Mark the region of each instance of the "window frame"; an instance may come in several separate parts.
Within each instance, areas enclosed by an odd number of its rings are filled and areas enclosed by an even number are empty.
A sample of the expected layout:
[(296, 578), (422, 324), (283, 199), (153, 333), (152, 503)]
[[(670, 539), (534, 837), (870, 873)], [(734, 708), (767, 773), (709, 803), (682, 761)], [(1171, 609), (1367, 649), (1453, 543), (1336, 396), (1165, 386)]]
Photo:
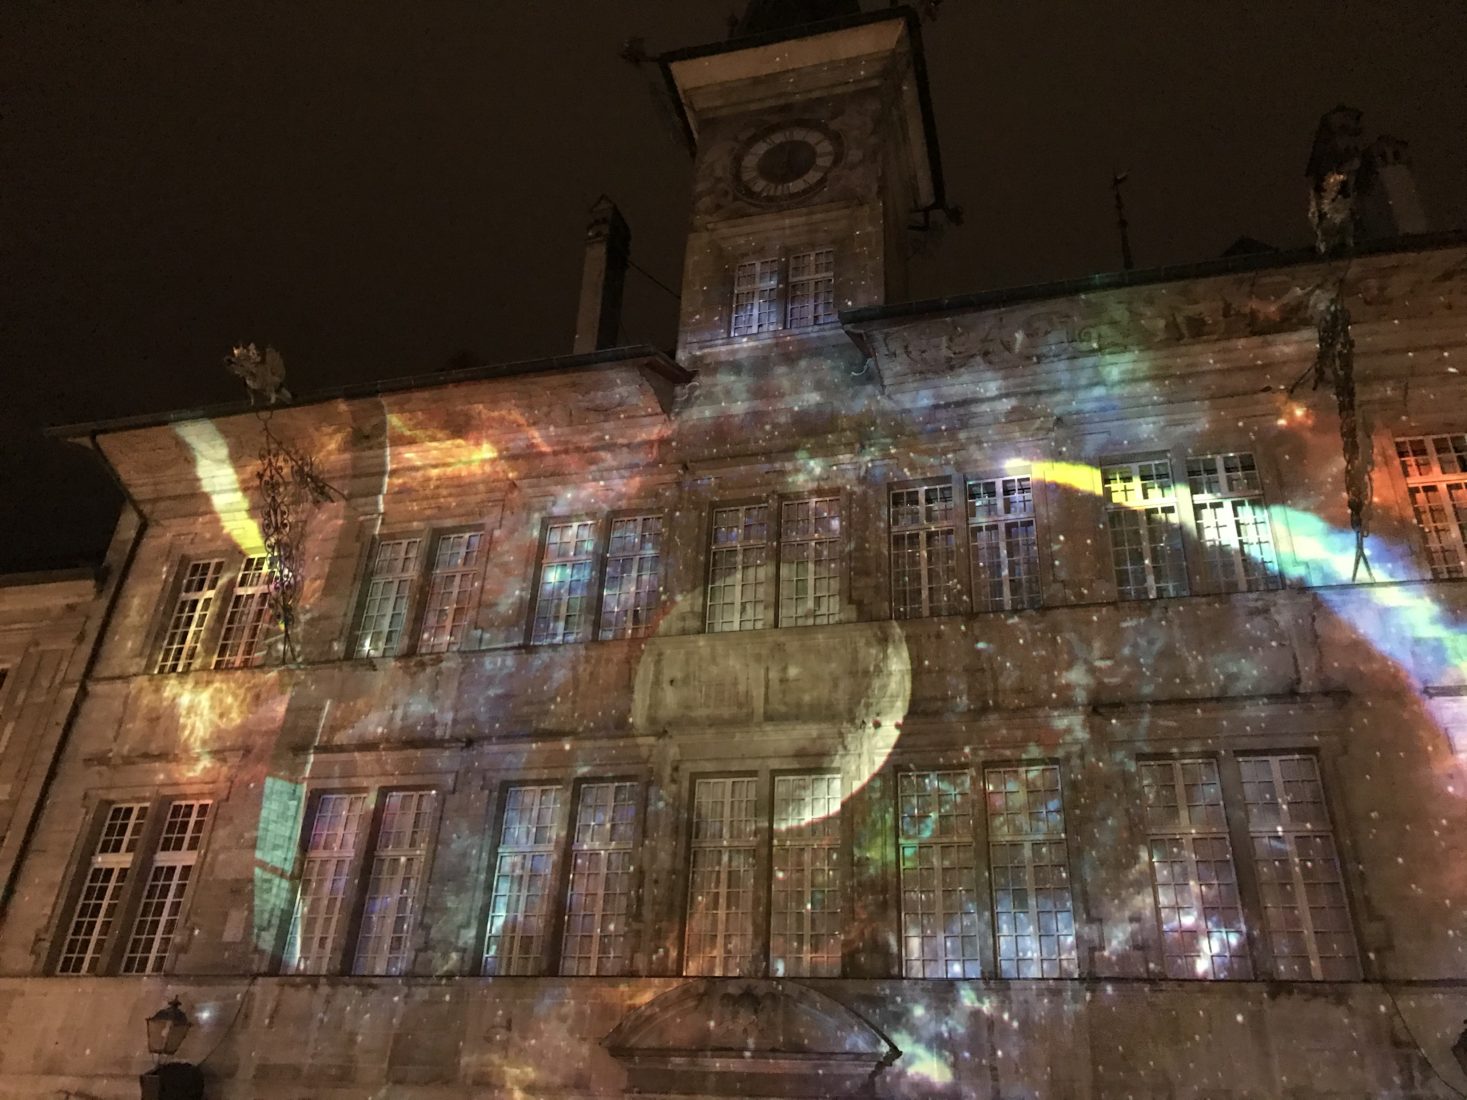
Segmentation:
[[(646, 860), (643, 855), (652, 783), (651, 774), (633, 769), (613, 769), (603, 776), (568, 776), (563, 773), (529, 773), (503, 778), (493, 785), (484, 835), (487, 839), (482, 865), (484, 878), (469, 958), (469, 973), (476, 976), (557, 978), (572, 977), (630, 977), (636, 975), (644, 923), (641, 909)], [(631, 783), (637, 788), (633, 804), (635, 809), (632, 844), (633, 862), (628, 898), (627, 946), (622, 975), (569, 975), (564, 972), (564, 936), (569, 903), (576, 828), (583, 789), (589, 786)], [(563, 796), (555, 818), (549, 877), (547, 918), (536, 969), (529, 973), (499, 970), (492, 974), (486, 968), (488, 940), (499, 859), (503, 849), (506, 810), (510, 791), (526, 787), (558, 787)]]
[[(1458, 422), (1455, 430), (1451, 427), (1440, 430), (1414, 429), (1408, 433), (1391, 435), (1391, 475), (1399, 480), (1400, 490), (1409, 518), (1415, 555), (1422, 569), (1422, 579), (1436, 581), (1467, 578), (1467, 533), (1463, 532), (1461, 525), (1454, 522), (1450, 528), (1458, 559), (1457, 573), (1446, 565), (1440, 573), (1432, 555), (1431, 545), (1414, 500), (1414, 490), (1430, 487), (1445, 491), (1449, 484), (1467, 483), (1467, 468), (1456, 474), (1444, 473), (1439, 452), (1434, 441), (1438, 437), (1450, 438), (1467, 434), (1467, 429)], [(1414, 475), (1407, 472), (1401, 446), (1423, 441), (1429, 452), (1434, 472)]]
[[(75, 978), (110, 976), (145, 977), (172, 974), (179, 944), (196, 896), (195, 884), (206, 877), (202, 868), (211, 854), (209, 847), (213, 830), (224, 795), (214, 788), (190, 788), (160, 792), (153, 789), (135, 792), (124, 790), (88, 793), (83, 803), (88, 822), (78, 835), (63, 878), (42, 970), (48, 977)], [(192, 865), (161, 968), (155, 971), (124, 972), (122, 968), (134, 935), (144, 897), (157, 858), (169, 812), (173, 804), (208, 803), (208, 809)], [(137, 843), (108, 933), (103, 938), (93, 971), (64, 972), (59, 969), (111, 809), (120, 805), (144, 805), (146, 817), (138, 833)]]
[[(728, 320), (723, 329), (723, 338), (734, 340), (766, 338), (782, 334), (801, 335), (826, 332), (839, 323), (838, 293), (841, 250), (833, 239), (803, 241), (797, 245), (786, 242), (772, 248), (752, 249), (733, 259), (729, 269)], [(791, 323), (794, 281), (792, 276), (793, 260), (809, 256), (817, 266), (820, 256), (827, 253), (830, 257), (829, 285), (831, 314), (823, 319), (819, 318), (821, 290), (825, 275), (815, 272), (799, 281), (811, 285), (810, 310), (812, 321), (797, 325)], [(775, 276), (773, 301), (776, 324), (766, 328), (759, 327), (759, 291), (764, 288), (758, 284), (762, 265), (771, 265)], [(740, 270), (751, 266), (755, 269), (752, 304), (754, 321), (751, 327), (740, 326)]]
[[(843, 488), (812, 487), (796, 491), (770, 493), (765, 495), (717, 498), (710, 501), (705, 510), (705, 528), (701, 542), (704, 549), (701, 619), (699, 633), (707, 635), (736, 635), (757, 631), (840, 625), (850, 621), (853, 544), (850, 492)], [(840, 532), (832, 541), (837, 547), (836, 617), (829, 623), (787, 622), (784, 603), (784, 552), (783, 523), (785, 505), (829, 499), (837, 500)], [(715, 551), (714, 539), (719, 511), (763, 506), (765, 510), (765, 575), (760, 598), (764, 609), (762, 626), (753, 627), (734, 626), (726, 629), (710, 629), (709, 620), (712, 604)], [(797, 544), (819, 541), (795, 539), (790, 542)]]
[[(268, 609), (249, 663), (222, 665), (218, 663), (229, 611), (237, 593), (243, 569), (250, 559), (266, 557), (265, 550), (247, 554), (235, 548), (177, 555), (156, 608), (145, 654), (146, 674), (158, 676), (183, 675), (200, 672), (222, 672), (261, 667), (265, 664), (271, 645), (279, 636), (279, 629)], [(210, 603), (197, 630), (192, 661), (184, 668), (163, 669), (164, 655), (177, 607), (183, 597), (190, 569), (197, 564), (210, 561), (221, 562), (219, 575), (210, 597)]]
[[(1180, 520), (1184, 515), (1183, 546), (1187, 564), (1189, 595), (1235, 595), (1279, 591), (1287, 586), (1285, 564), (1285, 540), (1270, 507), (1269, 481), (1262, 456), (1252, 439), (1240, 446), (1224, 443), (1196, 444), (1171, 454), (1174, 472), (1179, 459), (1183, 473), (1180, 480), (1173, 479)], [(1228, 504), (1240, 500), (1249, 501), (1261, 510), (1273, 558), (1273, 568), (1262, 587), (1251, 587), (1246, 582), (1246, 566), (1242, 564), (1247, 555), (1240, 544), (1232, 548), (1234, 583), (1223, 583), (1213, 576), (1208, 561), (1208, 543), (1203, 537), (1200, 505)], [(1192, 463), (1207, 460), (1213, 473), (1226, 477), (1217, 463), (1230, 457), (1249, 458), (1258, 489), (1229, 491), (1224, 483), (1222, 493), (1197, 493), (1192, 486)], [(1237, 583), (1240, 570), (1244, 574), (1242, 584)], [(1236, 535), (1236, 519), (1232, 527)]]
[[(485, 573), (492, 548), (492, 535), (484, 524), (467, 523), (461, 524), (446, 523), (439, 525), (403, 527), (384, 526), (371, 536), (361, 554), (357, 571), (356, 592), (343, 646), (343, 657), (348, 660), (387, 660), (410, 656), (439, 656), (478, 649), (476, 618), (480, 607)], [(464, 636), (457, 646), (430, 650), (423, 648), (429, 602), (437, 573), (435, 567), (442, 540), (460, 535), (479, 535), (478, 560), (473, 567), (467, 603)], [(395, 644), (380, 653), (361, 653), (363, 629), (366, 622), (376, 559), (380, 544), (413, 539), (419, 542), (418, 559), (412, 573), (404, 575), (409, 585), (403, 624)]]
[(773, 904), (775, 787), (779, 778), (806, 776), (834, 776), (839, 786), (839, 839), (836, 843), (841, 921), (840, 957), (836, 975), (783, 976), (794, 981), (845, 977), (850, 970), (850, 922), (853, 909), (853, 812), (848, 809), (854, 790), (843, 766), (834, 763), (818, 767), (801, 764), (790, 766), (769, 765), (754, 768), (697, 770), (687, 773), (679, 787), (682, 798), (680, 833), (681, 870), (678, 875), (675, 964), (669, 972), (688, 981), (710, 976), (691, 972), (688, 945), (691, 906), (694, 895), (692, 871), (696, 788), (699, 780), (752, 779), (755, 784), (755, 826), (750, 974), (728, 977), (773, 978)]
[[(968, 614), (1013, 614), (1045, 607), (1046, 552), (1041, 535), (1047, 524), (1041, 514), (1043, 509), (1042, 480), (1033, 476), (1032, 464), (997, 472), (979, 472), (957, 475), (962, 492), (963, 553), (967, 555), (963, 581), (969, 591)], [(1027, 520), (1033, 524), (1034, 540), (1033, 567), (1034, 571), (1032, 602), (1016, 599), (1010, 591), (1001, 607), (980, 606), (977, 572), (978, 563), (974, 551), (974, 530), (981, 526), (997, 526), (1001, 532), (1006, 531), (1008, 524)], [(998, 482), (1000, 486), (999, 500), (1003, 500), (1001, 487), (1004, 480), (1028, 480), (1030, 508), (1027, 516), (998, 516), (984, 520), (975, 520), (970, 512), (970, 490), (976, 484)], [(1007, 540), (1002, 543), (1004, 565), (1009, 563)], [(1005, 590), (1012, 587), (1005, 569)]]
[[(1154, 600), (1182, 598), (1199, 593), (1196, 582), (1199, 562), (1193, 560), (1196, 525), (1186, 473), (1186, 456), (1171, 448), (1102, 455), (1096, 464), (1099, 489), (1100, 527), (1105, 536), (1106, 569), (1102, 575), (1106, 577), (1117, 602), (1145, 603)], [(1171, 487), (1170, 504), (1175, 513), (1174, 527), (1176, 532), (1175, 558), (1180, 574), (1172, 583), (1180, 587), (1180, 591), (1163, 593), (1158, 590), (1157, 567), (1149, 541), (1144, 546), (1144, 565), (1147, 592), (1138, 595), (1122, 593), (1117, 567), (1115, 533), (1110, 520), (1113, 514), (1136, 514), (1142, 517), (1140, 531), (1149, 535), (1145, 514), (1148, 509), (1112, 503), (1106, 485), (1106, 470), (1128, 465), (1135, 480), (1140, 483), (1139, 466), (1166, 463)], [(1179, 460), (1182, 477), (1178, 478)]]
[[(357, 973), (355, 968), (372, 865), (378, 846), (386, 796), (402, 792), (433, 792), (436, 798), (427, 832), (412, 937), (418, 937), (430, 889), (447, 798), (452, 791), (451, 784), (406, 777), (404, 782), (351, 782), (319, 785), (308, 789), (302, 803), (290, 880), (289, 904), (280, 915), (281, 924), (270, 972), (282, 977), (379, 977), (387, 975)], [(363, 796), (366, 802), (358, 829), (358, 841), (347, 868), (347, 890), (340, 916), (340, 929), (327, 957), (327, 965), (320, 969), (298, 970), (290, 958), (290, 943), (294, 936), (304, 871), (309, 854), (310, 834), (323, 800), (328, 796)], [(410, 957), (401, 976), (411, 976), (413, 961)]]
[[(550, 649), (599, 642), (622, 642), (652, 636), (666, 606), (666, 584), (668, 575), (669, 507), (650, 503), (644, 507), (619, 508), (603, 513), (576, 512), (563, 514), (546, 514), (541, 517), (535, 548), (523, 638), (525, 646)], [(641, 630), (629, 634), (603, 637), (607, 572), (611, 561), (610, 542), (613, 529), (618, 521), (656, 519), (660, 522), (658, 541), (656, 585), (657, 601), (654, 607), (646, 611), (647, 621)], [(536, 623), (539, 610), (544, 572), (547, 565), (546, 554), (551, 527), (589, 522), (592, 529), (591, 573), (586, 598), (588, 605), (584, 638), (536, 640)], [(634, 558), (641, 555), (615, 555)]]

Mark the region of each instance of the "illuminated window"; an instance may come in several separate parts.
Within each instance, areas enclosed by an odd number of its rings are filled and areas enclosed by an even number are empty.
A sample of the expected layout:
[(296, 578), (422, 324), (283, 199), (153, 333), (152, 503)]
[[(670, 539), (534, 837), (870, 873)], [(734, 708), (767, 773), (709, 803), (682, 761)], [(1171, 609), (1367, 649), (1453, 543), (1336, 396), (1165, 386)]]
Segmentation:
[(780, 262), (776, 257), (741, 263), (736, 267), (733, 318), (731, 330), (733, 336), (749, 335), (778, 330), (781, 326), (780, 298)]
[(959, 610), (959, 586), (953, 488), (950, 483), (923, 487), (892, 490), (890, 500), (890, 510), (893, 604), (895, 618), (912, 618), (953, 614)]
[(1036, 607), (1040, 604), (1038, 553), (1031, 479), (1027, 476), (967, 481), (968, 514), (975, 608), (982, 610), (1013, 610)]
[(1281, 979), (1359, 980), (1360, 972), (1343, 877), (1315, 759), (1307, 754), (1244, 756), (1239, 759), (1253, 853), (1262, 899), (1263, 916), (1274, 965), (1274, 976)]
[(1244, 979), (1252, 977), (1243, 916), (1216, 762), (1208, 759), (1141, 762), (1140, 768), (1148, 846), (1166, 977), (1182, 979)]
[(837, 319), (834, 305), (834, 250), (828, 248), (791, 255), (789, 262), (789, 292), (787, 314), (787, 327), (794, 329), (829, 323)]
[(415, 930), (424, 883), (429, 841), (436, 804), (436, 793), (430, 790), (389, 792), (383, 800), (380, 821), (362, 915), (353, 972), (359, 974), (403, 975), (411, 961), (411, 938)]
[(1165, 458), (1156, 460), (1106, 465), (1102, 471), (1107, 516), (1118, 594), (1124, 600), (1186, 595), (1188, 590), (1182, 537), (1170, 464)]
[(841, 972), (842, 912), (840, 827), (841, 779), (837, 774), (775, 776), (774, 785), (774, 814), (770, 933), (770, 972), (773, 977), (839, 977)]
[(899, 842), (904, 975), (909, 978), (954, 979), (981, 977), (973, 802), (970, 777), (967, 771), (905, 772), (899, 776)]
[(561, 952), (561, 973), (567, 975), (619, 975), (627, 973), (630, 957), (630, 913), (635, 855), (638, 784), (627, 782), (583, 783), (574, 825)]
[(337, 974), (348, 961), (354, 974), (402, 974), (412, 962), (411, 943), (420, 911), (430, 836), (438, 799), (432, 790), (325, 793), (316, 798), (304, 847), (299, 886), (284, 958), (286, 973)]
[(412, 590), (420, 567), (421, 537), (380, 540), (375, 547), (353, 652), (359, 657), (391, 656), (397, 653), (411, 613)]
[(768, 506), (759, 504), (716, 509), (714, 513), (706, 624), (709, 632), (761, 629), (766, 626), (766, 593), (769, 559)]
[[(208, 801), (181, 800), (158, 804), (140, 802), (111, 804), (106, 810), (56, 963), (57, 974), (94, 974), (114, 968), (129, 974), (161, 974), (168, 960), (189, 885), (201, 851), (211, 805)], [(125, 936), (118, 920), (131, 907), (136, 907)], [(162, 818), (161, 827), (149, 832), (156, 811)]]
[(755, 966), (755, 923), (757, 856), (756, 778), (750, 777), (699, 779), (694, 783), (694, 797), (691, 870), (687, 917), (685, 973), (690, 975), (745, 976), (752, 974)]
[[(558, 971), (566, 975), (619, 975), (628, 973), (631, 956), (630, 921), (638, 837), (637, 828), (641, 787), (635, 782), (611, 780), (581, 783), (575, 799), (573, 816), (569, 816), (565, 788), (557, 784), (516, 785), (507, 789), (494, 871), (482, 973), (493, 975), (536, 975)], [(564, 898), (558, 962), (554, 956), (553, 921), (562, 889)]]
[(840, 499), (834, 496), (783, 501), (781, 508), (779, 575), (781, 625), (808, 625), (836, 623), (840, 619), (841, 537)]
[(192, 670), (195, 666), (208, 616), (218, 588), (224, 565), (223, 559), (189, 562), (184, 569), (179, 591), (168, 625), (155, 670), (163, 674)]
[(459, 649), (463, 644), (472, 611), (474, 590), (480, 574), (481, 532), (460, 532), (440, 535), (436, 542), (418, 651), (422, 653), (441, 653)]
[(989, 768), (985, 773), (989, 843), (998, 970), (1001, 978), (1061, 978), (1078, 976), (1078, 964), (1059, 769), (1055, 764)]
[(791, 254), (787, 259), (772, 257), (739, 263), (735, 270), (731, 336), (750, 336), (787, 329), (802, 329), (834, 322), (837, 318), (834, 296), (834, 249), (824, 248)]
[(260, 643), (271, 621), (269, 576), (267, 555), (245, 557), (231, 594), (214, 661), (214, 668), (244, 668), (256, 665), (260, 657)]
[(602, 594), (599, 636), (602, 640), (643, 636), (650, 630), (661, 601), (661, 560), (662, 518), (656, 515), (612, 518)]
[(531, 638), (533, 644), (554, 644), (580, 642), (590, 640), (595, 609), (593, 590), (596, 552), (595, 524), (590, 521), (552, 522), (546, 529)]
[(1253, 456), (1247, 452), (1188, 457), (1187, 472), (1198, 539), (1201, 544), (1206, 581), (1217, 591), (1258, 591), (1278, 588), (1281, 583), (1267, 510)]
[(1400, 439), (1396, 441), (1397, 456), (1408, 487), (1408, 493), (1417, 524), (1421, 532), (1432, 576), (1441, 579), (1467, 577), (1467, 433)]

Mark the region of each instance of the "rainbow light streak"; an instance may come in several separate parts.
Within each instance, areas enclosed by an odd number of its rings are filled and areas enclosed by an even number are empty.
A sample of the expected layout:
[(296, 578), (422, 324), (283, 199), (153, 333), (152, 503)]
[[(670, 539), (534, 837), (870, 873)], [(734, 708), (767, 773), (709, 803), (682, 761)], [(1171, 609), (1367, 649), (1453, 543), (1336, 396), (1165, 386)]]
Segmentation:
[[(1355, 533), (1330, 524), (1312, 513), (1284, 505), (1268, 505), (1270, 524), (1290, 533), (1295, 555), (1279, 555), (1278, 569), (1285, 578), (1303, 582), (1379, 652), (1426, 683), (1467, 680), (1467, 629), (1428, 595), (1404, 582), (1417, 581), (1411, 550), (1377, 537), (1368, 545), (1375, 583), (1354, 583)], [(1005, 464), (1009, 469), (1028, 468), (1032, 478), (1093, 495), (1101, 494), (1100, 469), (1092, 465), (1066, 462), (1031, 463), (1013, 458)], [(1124, 505), (1145, 511), (1147, 502)]]
[(234, 463), (230, 455), (228, 442), (212, 421), (200, 419), (175, 424), (172, 428), (190, 449), (194, 457), (194, 468), (201, 488), (209, 497), (212, 507), (224, 530), (242, 552), (248, 555), (263, 553), (264, 538), (250, 511), (250, 507)]

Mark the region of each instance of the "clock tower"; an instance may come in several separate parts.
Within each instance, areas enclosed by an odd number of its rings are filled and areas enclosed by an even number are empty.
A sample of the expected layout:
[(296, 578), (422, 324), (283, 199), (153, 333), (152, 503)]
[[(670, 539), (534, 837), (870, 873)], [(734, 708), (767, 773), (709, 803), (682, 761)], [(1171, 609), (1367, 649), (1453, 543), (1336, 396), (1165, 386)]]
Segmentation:
[(658, 60), (674, 97), (694, 159), (692, 210), (683, 280), (678, 359), (703, 371), (733, 363), (746, 368), (829, 353), (854, 354), (836, 322), (839, 311), (899, 299), (905, 295), (906, 236), (912, 218), (943, 205), (941, 174), (917, 16), (904, 6), (863, 13), (853, 0), (753, 0), (728, 42), (667, 53)]

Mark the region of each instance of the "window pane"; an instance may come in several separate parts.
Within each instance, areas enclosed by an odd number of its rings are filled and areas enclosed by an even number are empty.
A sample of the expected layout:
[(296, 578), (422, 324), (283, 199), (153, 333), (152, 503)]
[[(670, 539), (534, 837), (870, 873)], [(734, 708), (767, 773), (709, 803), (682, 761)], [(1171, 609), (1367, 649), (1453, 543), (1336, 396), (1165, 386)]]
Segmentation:
[(411, 608), (412, 587), (418, 573), (421, 538), (382, 540), (377, 545), (368, 579), (363, 610), (354, 651), (358, 657), (375, 657), (396, 654)]
[(1012, 610), (1040, 606), (1037, 542), (1031, 480), (1027, 476), (967, 482), (968, 509), (975, 609), (984, 610)]
[(972, 794), (969, 774), (965, 771), (902, 773), (899, 778), (899, 835), (904, 975), (911, 978), (974, 978), (981, 977)]
[(788, 327), (792, 329), (828, 323), (836, 319), (833, 287), (834, 249), (822, 249), (817, 251), (794, 254), (789, 259), (789, 282)]
[(1157, 460), (1104, 466), (1102, 476), (1118, 595), (1124, 600), (1186, 595), (1188, 589), (1182, 538), (1169, 461)]
[(1190, 457), (1187, 464), (1198, 540), (1202, 548), (1205, 574), (1209, 583), (1218, 591), (1256, 591), (1279, 588), (1281, 582), (1268, 517), (1253, 456), (1245, 453)]
[(469, 621), (474, 586), (479, 576), (482, 532), (464, 532), (439, 536), (436, 543), (419, 647), (420, 653), (440, 653), (458, 649), (462, 646)]
[(618, 975), (627, 973), (630, 960), (629, 925), (639, 787), (634, 783), (587, 783), (581, 787), (574, 828), (561, 957), (561, 973), (569, 975)]
[(688, 902), (685, 973), (692, 975), (737, 976), (753, 972), (756, 852), (756, 780), (752, 778), (701, 779), (695, 782), (691, 877)]
[(780, 625), (818, 625), (838, 622), (840, 617), (841, 537), (840, 502), (838, 496), (785, 501), (781, 507), (780, 572)]
[(592, 590), (595, 553), (595, 525), (588, 520), (552, 524), (547, 528), (532, 633), (533, 644), (557, 644), (589, 641), (593, 613)]
[(734, 336), (755, 334), (779, 329), (781, 320), (779, 305), (779, 261), (775, 258), (740, 263), (736, 268), (733, 314), (731, 332)]
[(123, 973), (161, 973), (167, 959), (187, 888), (197, 861), (211, 804), (207, 802), (172, 802), (168, 810), (122, 965)]
[(1150, 859), (1166, 976), (1183, 979), (1244, 979), (1252, 977), (1241, 905), (1215, 761), (1200, 759), (1144, 762), (1140, 766)]
[(709, 632), (761, 629), (766, 626), (766, 589), (768, 578), (768, 507), (762, 504), (717, 509), (714, 513), (706, 626)]
[(244, 559), (231, 596), (214, 661), (214, 668), (242, 668), (257, 665), (260, 658), (260, 643), (271, 621), (269, 600), (270, 592), (267, 555), (256, 555)]
[(1263, 914), (1278, 979), (1357, 980), (1361, 974), (1341, 869), (1325, 805), (1316, 761), (1310, 755), (1292, 755), (1245, 757), (1240, 759), (1253, 851), (1263, 905)]
[(1467, 476), (1467, 433), (1396, 440), (1397, 455), (1408, 482), (1408, 492), (1417, 525), (1420, 529), (1432, 576), (1441, 579), (1467, 577)]
[(126, 882), (133, 863), (148, 811), (147, 803), (113, 804), (106, 812), (99, 837), (88, 867), (57, 965), (59, 974), (95, 974), (113, 926)]
[(353, 973), (403, 975), (412, 961), (412, 941), (424, 880), (428, 841), (436, 805), (436, 793), (431, 791), (388, 792), (383, 801), (381, 818), (364, 905)]
[(771, 895), (770, 973), (773, 977), (796, 976), (839, 977), (841, 969), (842, 912), (840, 803), (841, 781), (839, 774), (776, 776), (774, 786), (773, 865)]
[(892, 491), (890, 505), (892, 552), (893, 606), (896, 618), (908, 618), (955, 614), (959, 605), (953, 487), (949, 484)]
[(603, 588), (600, 639), (607, 639), (644, 636), (650, 631), (661, 602), (660, 582), (662, 521), (660, 515), (612, 519)]
[(190, 562), (185, 568), (178, 597), (171, 615), (156, 668), (157, 673), (187, 672), (195, 666), (204, 629), (223, 569), (223, 559)]
[(500, 844), (495, 869), (483, 967), (484, 974), (526, 975), (543, 973), (551, 911), (552, 877), (562, 794), (559, 786), (516, 786), (507, 791)]
[(985, 773), (995, 932), (1000, 978), (1057, 978), (1078, 976), (1078, 965), (1059, 770), (1054, 764), (990, 769)]
[(302, 868), (299, 891), (285, 954), (285, 971), (300, 973), (329, 973), (339, 965), (351, 885), (352, 864), (360, 841), (367, 796), (363, 794), (330, 794), (319, 797), (311, 822)]

